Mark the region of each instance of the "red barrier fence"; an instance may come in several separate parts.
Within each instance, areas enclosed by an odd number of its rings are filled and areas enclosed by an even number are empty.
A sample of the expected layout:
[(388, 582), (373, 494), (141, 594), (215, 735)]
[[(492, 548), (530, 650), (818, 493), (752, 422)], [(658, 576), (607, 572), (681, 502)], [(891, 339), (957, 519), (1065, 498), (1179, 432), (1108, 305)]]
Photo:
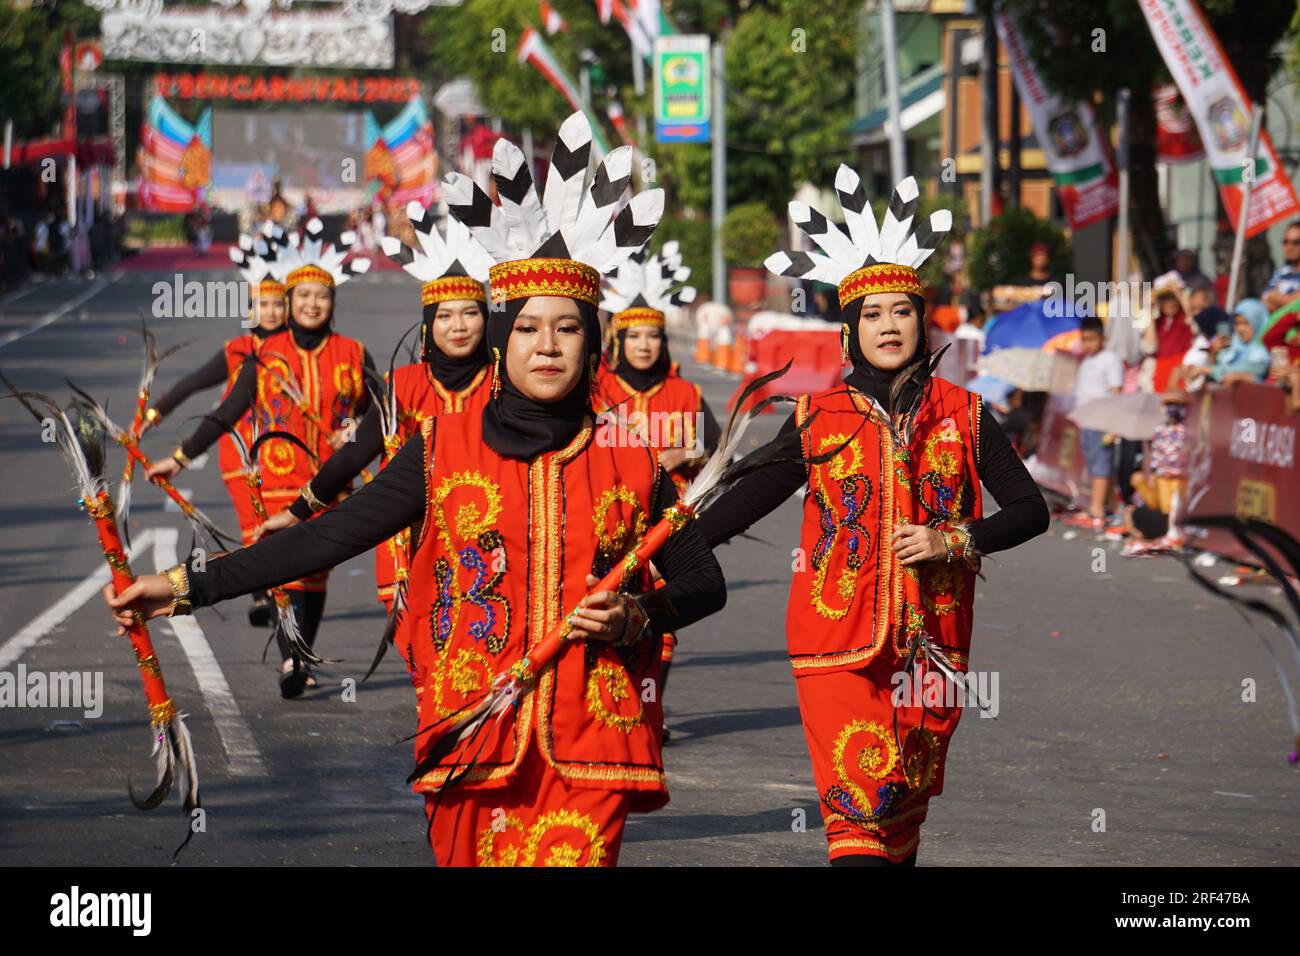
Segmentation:
[[(1300, 471), (1296, 459), (1296, 434), (1300, 417), (1287, 414), (1285, 393), (1274, 385), (1245, 384), (1208, 388), (1194, 394), (1186, 417), (1190, 450), (1187, 497), (1182, 515), (1233, 515), (1257, 518), (1278, 526), (1300, 540)], [(1053, 396), (1045, 409), (1038, 448), (1031, 470), (1039, 484), (1063, 495), (1082, 508), (1086, 503), (1088, 484), (1078, 444), (1079, 429), (1067, 416), (1071, 398)], [(1186, 527), (1192, 545), (1241, 561), (1258, 562), (1227, 533)]]
[[(1296, 461), (1296, 433), (1300, 417), (1287, 414), (1285, 392), (1273, 385), (1240, 384), (1201, 393), (1189, 408), (1188, 433), (1192, 449), (1188, 487), (1187, 515), (1234, 514), (1243, 518), (1257, 518), (1278, 526), (1300, 540), (1300, 473)], [(1256, 562), (1228, 533), (1190, 528), (1194, 544), (1238, 560)]]
[(744, 378), (729, 404), (733, 407), (737, 394), (755, 378), (780, 368), (793, 359), (791, 369), (772, 386), (755, 395), (752, 404), (773, 393), (796, 395), (812, 393), (832, 387), (842, 380), (840, 344), (840, 326), (815, 319), (804, 319), (765, 312), (751, 318), (747, 331), (747, 350)]

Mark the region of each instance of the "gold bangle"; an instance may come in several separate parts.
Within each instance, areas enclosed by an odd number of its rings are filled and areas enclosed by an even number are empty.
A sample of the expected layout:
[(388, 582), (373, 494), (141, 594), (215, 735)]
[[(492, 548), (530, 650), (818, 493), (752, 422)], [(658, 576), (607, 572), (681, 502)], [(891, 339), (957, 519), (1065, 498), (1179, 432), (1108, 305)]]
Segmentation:
[(149, 407), (144, 414), (145, 420), (152, 425), (156, 425), (162, 421), (162, 415), (153, 407)]
[(186, 565), (181, 563), (167, 569), (162, 572), (172, 590), (173, 598), (168, 616), (173, 617), (179, 614), (191, 614), (193, 609), (190, 599), (190, 585)]
[(300, 491), (300, 495), (308, 505), (313, 513), (323, 510), (327, 507), (314, 493), (311, 488), (310, 482), (304, 485)]
[(183, 467), (190, 467), (192, 464), (192, 460), (184, 454), (183, 449), (179, 447), (172, 453), (172, 458)]

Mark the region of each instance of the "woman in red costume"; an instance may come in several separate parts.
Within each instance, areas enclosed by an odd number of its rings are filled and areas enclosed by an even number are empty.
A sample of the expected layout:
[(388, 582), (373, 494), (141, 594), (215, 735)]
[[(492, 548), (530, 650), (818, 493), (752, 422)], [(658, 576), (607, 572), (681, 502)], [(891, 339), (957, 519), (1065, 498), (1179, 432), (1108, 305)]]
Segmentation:
[[(929, 800), (942, 791), (947, 747), (962, 713), (954, 687), (967, 669), (979, 555), (1018, 544), (1048, 529), (1048, 511), (1036, 486), (978, 396), (931, 374), (934, 362), (926, 341), (923, 292), (915, 269), (933, 252), (952, 223), (946, 210), (934, 214), (909, 236), (918, 193), (911, 177), (897, 187), (878, 229), (857, 174), (842, 165), (835, 181), (849, 235), (804, 203), (790, 203), (791, 216), (822, 253), (777, 253), (767, 260), (768, 269), (783, 276), (821, 280), (838, 286), (844, 359), (853, 366), (843, 385), (801, 398), (775, 443), (788, 445), (778, 458), (835, 454), (822, 464), (780, 466), (742, 480), (699, 520), (700, 529), (711, 546), (729, 540), (805, 486), (802, 532), (787, 612), (787, 643), (833, 865), (913, 864)], [(1002, 510), (990, 518), (981, 517), (980, 483), (987, 485)]]
[[(314, 218), (306, 226), (307, 237), (293, 236), (278, 256), (288, 295), (288, 328), (267, 338), (256, 355), (245, 361), (225, 401), (167, 460), (155, 464), (149, 474), (173, 477), (251, 411), (257, 418), (258, 432), (281, 431), (298, 437), (310, 452), (280, 437), (262, 443), (258, 452), (263, 497), (268, 514), (274, 515), (288, 508), (325, 459), (346, 442), (368, 402), (362, 369), (375, 367), (360, 341), (334, 333), (332, 324), (337, 286), (369, 268), (369, 259), (347, 259), (346, 250), (355, 238), (347, 233), (340, 237), (341, 250), (321, 240), (322, 223)], [(311, 648), (322, 617), (329, 569), (328, 565), (285, 583), (305, 643)], [(293, 655), (282, 629), (276, 632), (281, 652), (280, 689), (285, 698), (299, 697), (312, 680), (308, 666)]]
[[(487, 275), (493, 260), (462, 223), (448, 218), (446, 239), (439, 234), (432, 216), (417, 202), (408, 203), (408, 216), (422, 248), (414, 251), (392, 235), (383, 239), (384, 252), (422, 283), (421, 361), (392, 370), (390, 416), (377, 402), (370, 405), (353, 440), (331, 456), (293, 504), (263, 524), (256, 536), (296, 525), (333, 500), (378, 456), (385, 465), (405, 442), (418, 432), (424, 420), (441, 415), (480, 415), (490, 393), (490, 370), (484, 333), (487, 310)], [(391, 614), (395, 584), (406, 579), (409, 563), (410, 529), (405, 529), (376, 549), (376, 581), (379, 599)]]
[[(249, 334), (226, 341), (220, 351), (201, 367), (181, 380), (152, 404), (145, 414), (145, 430), (155, 427), (178, 406), (195, 393), (223, 384), (228, 395), (245, 360), (259, 351), (266, 340), (284, 327), (286, 311), (285, 289), (280, 277), (274, 273), (277, 247), (283, 239), (281, 231), (268, 222), (256, 238), (241, 234), (238, 247), (231, 247), (230, 254), (249, 287), (252, 309), (249, 317)], [(239, 453), (231, 437), (224, 433), (218, 443), (218, 463), (237, 516), (243, 544), (251, 544), (258, 521), (251, 503)], [(255, 602), (249, 613), (250, 623), (263, 626), (270, 622), (271, 610), (266, 595), (255, 595)], [(252, 442), (252, 414), (247, 414), (234, 425), (248, 444)]]
[(596, 312), (601, 274), (646, 242), (663, 208), (659, 189), (638, 195), (614, 218), (617, 201), (631, 179), (631, 151), (623, 147), (604, 158), (588, 191), (582, 188), (591, 144), (590, 127), (579, 112), (561, 127), (542, 204), (521, 152), (504, 139), (495, 148), (493, 171), (503, 206), (496, 208), (470, 180), (455, 173), (445, 182), (451, 213), (467, 224), (493, 257), (487, 339), (495, 370), (493, 394), (480, 416), (428, 419), (372, 483), (321, 516), (198, 569), (181, 565), (162, 576), (145, 576), (110, 603), (120, 623), (136, 608), (151, 616), (211, 603), (313, 571), (375, 546), (405, 527), (420, 525), (414, 538), (409, 592), (412, 651), (420, 725), (427, 728), (463, 707), (562, 620), (570, 607), (571, 638), (537, 682), (503, 718), (487, 723), (472, 752), (436, 759), (427, 734), (417, 735), (417, 756), (424, 764), (414, 789), (425, 794), (432, 845), (439, 865), (614, 865), (628, 813), (652, 811), (668, 800), (660, 748), (659, 635), (713, 613), (725, 603), (725, 586), (717, 563), (691, 524), (671, 537), (654, 559), (668, 585), (658, 591), (586, 593), (677, 499), (674, 486), (645, 445), (611, 423), (596, 424), (591, 395), (600, 343)]

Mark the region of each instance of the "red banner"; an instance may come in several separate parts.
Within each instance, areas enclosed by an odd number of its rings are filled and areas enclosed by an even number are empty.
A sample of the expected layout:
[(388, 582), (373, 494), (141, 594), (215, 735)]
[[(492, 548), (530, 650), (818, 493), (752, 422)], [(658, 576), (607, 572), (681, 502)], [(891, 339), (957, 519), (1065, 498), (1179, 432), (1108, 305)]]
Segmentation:
[[(1200, 394), (1190, 407), (1187, 425), (1191, 447), (1187, 515), (1232, 515), (1263, 520), (1283, 528), (1294, 537), (1300, 538), (1300, 470), (1296, 462), (1296, 434), (1300, 418), (1286, 413), (1286, 394), (1277, 386), (1242, 384)], [(1258, 563), (1224, 531), (1205, 533), (1190, 527), (1191, 543), (1239, 560)]]
[(156, 95), (167, 98), (180, 99), (286, 102), (404, 103), (420, 93), (420, 81), (414, 78), (321, 76), (313, 77), (252, 77), (242, 74), (232, 75), (203, 72), (175, 74), (158, 73), (153, 78), (153, 87)]

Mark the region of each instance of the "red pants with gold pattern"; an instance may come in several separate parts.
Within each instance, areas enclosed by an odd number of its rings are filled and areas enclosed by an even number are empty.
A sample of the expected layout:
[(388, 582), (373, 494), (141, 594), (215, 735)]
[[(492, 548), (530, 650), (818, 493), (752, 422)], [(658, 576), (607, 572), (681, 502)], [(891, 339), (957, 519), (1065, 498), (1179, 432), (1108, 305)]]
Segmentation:
[(547, 765), (534, 743), (530, 742), (515, 777), (507, 787), (496, 789), (465, 789), (457, 786), (440, 798), (437, 794), (426, 794), (426, 816), (431, 816), (430, 839), (439, 866), (616, 866), (631, 799), (628, 793), (572, 787)]
[(893, 673), (901, 668), (887, 650), (861, 669), (797, 676), (796, 683), (799, 705), (824, 820), (830, 859), (857, 854), (880, 856), (899, 863), (917, 849), (930, 798), (942, 792), (944, 757), (961, 713), (957, 707), (917, 707), (909, 695), (895, 713)]

